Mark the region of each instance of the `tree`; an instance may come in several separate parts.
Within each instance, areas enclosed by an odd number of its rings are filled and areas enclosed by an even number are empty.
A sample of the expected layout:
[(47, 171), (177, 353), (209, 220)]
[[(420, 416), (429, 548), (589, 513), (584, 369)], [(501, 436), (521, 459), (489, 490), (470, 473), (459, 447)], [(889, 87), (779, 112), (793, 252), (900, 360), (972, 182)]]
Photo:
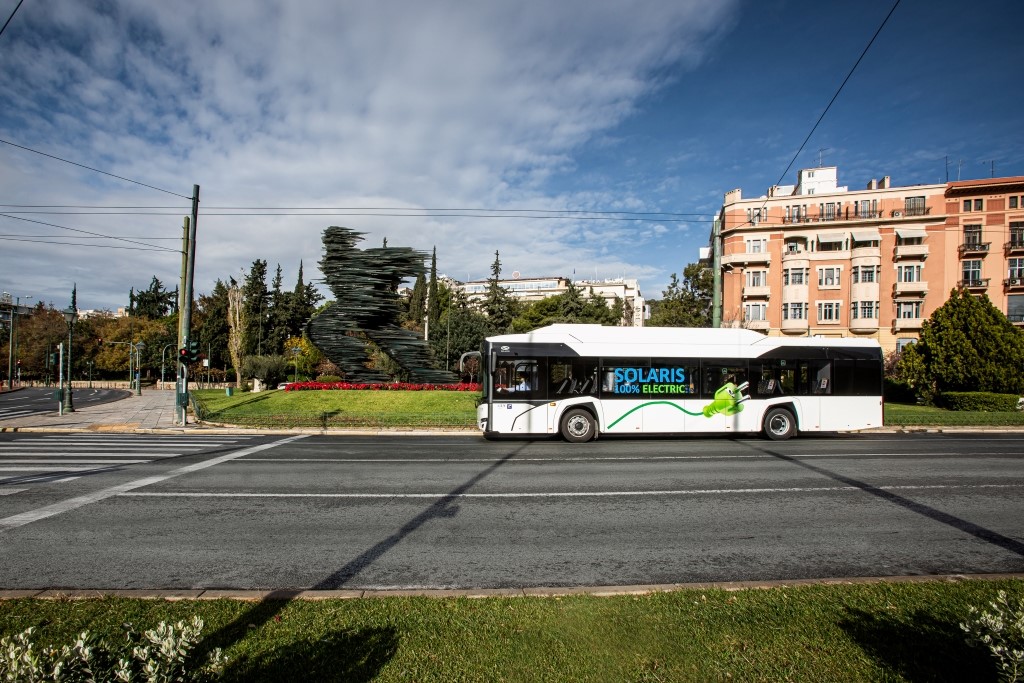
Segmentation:
[(242, 340), (244, 355), (262, 355), (263, 343), (267, 339), (266, 320), (269, 298), (266, 282), (267, 261), (258, 259), (253, 262), (249, 273), (246, 277), (242, 292), (245, 312), (245, 322)]
[(176, 300), (176, 292), (164, 290), (163, 283), (154, 275), (148, 289), (135, 293), (132, 287), (132, 294), (134, 301), (134, 315), (151, 319), (157, 319), (165, 317), (175, 308)]
[(246, 324), (246, 316), (242, 290), (232, 277), (227, 291), (229, 331), (228, 349), (236, 374), (236, 386), (241, 389), (242, 383), (242, 365), (245, 354), (243, 340)]
[(202, 351), (209, 355), (210, 365), (214, 368), (224, 368), (232, 361), (228, 352), (229, 341), (228, 286), (218, 278), (210, 295), (200, 295), (197, 302), (197, 310), (193, 318), (194, 337), (197, 331)]
[(295, 337), (302, 336), (303, 330), (306, 324), (317, 312), (317, 305), (323, 298), (312, 283), (306, 284), (303, 279), (303, 264), (300, 260), (297, 282), (287, 302), (288, 309), (287, 322), (289, 337)]
[(597, 324), (611, 326), (621, 325), (622, 316), (622, 301), (617, 296), (614, 305), (609, 306), (606, 301), (591, 290), (589, 297), (585, 299), (578, 288), (571, 284), (564, 293), (537, 301), (525, 307), (519, 315), (514, 319), (511, 327), (513, 332), (524, 333), (552, 324), (563, 323)]
[(924, 380), (940, 393), (947, 391), (979, 391), (1001, 393), (1024, 393), (1024, 333), (1014, 327), (1002, 312), (995, 308), (985, 294), (977, 298), (964, 289), (953, 290), (948, 301), (936, 310), (923, 325), (919, 340), (914, 346), (924, 368)]
[(673, 272), (668, 288), (662, 292), (662, 299), (651, 301), (651, 316), (647, 323), (648, 326), (701, 327), (710, 327), (712, 320), (711, 307), (712, 303), (713, 275), (710, 269), (698, 263), (691, 263), (684, 268), (682, 282)]
[(480, 312), (471, 308), (462, 290), (448, 288), (442, 283), (439, 288), (438, 298), (442, 308), (436, 330), (431, 332), (430, 345), (435, 357), (448, 369), (456, 370), (459, 359), (465, 352), (478, 350), (484, 338), (490, 334), (489, 320)]
[(428, 287), (427, 304), (427, 328), (432, 335), (435, 331), (441, 314), (441, 304), (439, 300), (437, 274), (437, 266), (436, 245), (433, 250)]
[(482, 304), (483, 309), (489, 320), (492, 332), (498, 334), (506, 333), (510, 329), (512, 322), (520, 311), (519, 302), (506, 290), (500, 286), (501, 265), (499, 253), (496, 249), (495, 260), (491, 267), (491, 276), (488, 280), (487, 292)]
[(264, 350), (273, 353), (282, 353), (285, 340), (289, 337), (288, 321), (290, 305), (290, 294), (282, 291), (282, 273), (280, 264), (277, 265), (272, 283), (269, 298), (267, 343)]
[(409, 301), (409, 306), (405, 318), (404, 327), (417, 331), (422, 331), (422, 322), (425, 315), (426, 305), (426, 297), (427, 293), (426, 280), (423, 274), (419, 273), (416, 278)]

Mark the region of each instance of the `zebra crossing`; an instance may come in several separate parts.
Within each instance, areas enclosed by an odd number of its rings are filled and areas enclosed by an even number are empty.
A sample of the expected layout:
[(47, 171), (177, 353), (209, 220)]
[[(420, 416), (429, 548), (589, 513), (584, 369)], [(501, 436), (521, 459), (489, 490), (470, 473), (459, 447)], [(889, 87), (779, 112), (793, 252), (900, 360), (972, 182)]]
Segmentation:
[(0, 496), (22, 490), (10, 488), (17, 485), (36, 483), (55, 483), (72, 481), (86, 475), (201, 452), (212, 448), (231, 447), (246, 443), (253, 436), (239, 435), (154, 435), (120, 434), (38, 434), (0, 442)]

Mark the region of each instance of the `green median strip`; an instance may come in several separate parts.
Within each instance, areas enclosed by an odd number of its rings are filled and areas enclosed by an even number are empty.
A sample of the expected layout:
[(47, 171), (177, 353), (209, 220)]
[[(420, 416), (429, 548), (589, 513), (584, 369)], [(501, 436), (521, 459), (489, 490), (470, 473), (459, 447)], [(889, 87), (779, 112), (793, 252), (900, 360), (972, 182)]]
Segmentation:
[(972, 606), (986, 608), (1001, 588), (1017, 599), (1024, 597), (1024, 580), (966, 580), (954, 582), (884, 583), (739, 590), (687, 590), (639, 595), (542, 597), (441, 598), (403, 597), (247, 602), (227, 600), (168, 601), (109, 598), (94, 600), (0, 600), (0, 635), (17, 634), (34, 625), (38, 646), (70, 642), (84, 627), (116, 639), (126, 621), (141, 629), (198, 615), (206, 622), (201, 648), (221, 647), (230, 659), (224, 681), (318, 680), (401, 681), (752, 681), (997, 680), (995, 667), (988, 651), (971, 646), (960, 627)]

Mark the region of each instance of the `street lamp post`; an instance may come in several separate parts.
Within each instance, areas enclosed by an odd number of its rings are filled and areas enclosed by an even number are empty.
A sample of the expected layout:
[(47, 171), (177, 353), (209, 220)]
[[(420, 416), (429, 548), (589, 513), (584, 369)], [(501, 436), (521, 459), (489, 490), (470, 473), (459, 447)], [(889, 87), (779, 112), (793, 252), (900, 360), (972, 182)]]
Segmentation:
[(75, 412), (73, 407), (71, 369), (72, 369), (72, 356), (71, 351), (73, 330), (74, 324), (77, 319), (77, 312), (71, 305), (67, 310), (62, 311), (63, 316), (68, 327), (67, 371), (68, 372), (66, 390), (64, 394), (64, 412)]
[(94, 361), (90, 360), (87, 363), (89, 370), (89, 388), (92, 389), (92, 372)]
[(175, 345), (175, 343), (171, 343), (165, 345), (162, 350), (161, 355), (161, 383), (160, 388), (163, 389), (165, 381), (165, 354), (167, 349)]
[(144, 342), (140, 341), (132, 346), (135, 350), (136, 360), (136, 374), (135, 378), (136, 386), (136, 396), (141, 396), (141, 352), (145, 347)]
[(297, 383), (297, 363), (298, 357), (301, 351), (301, 348), (297, 346), (291, 348), (293, 356), (293, 362), (294, 368), (293, 381)]

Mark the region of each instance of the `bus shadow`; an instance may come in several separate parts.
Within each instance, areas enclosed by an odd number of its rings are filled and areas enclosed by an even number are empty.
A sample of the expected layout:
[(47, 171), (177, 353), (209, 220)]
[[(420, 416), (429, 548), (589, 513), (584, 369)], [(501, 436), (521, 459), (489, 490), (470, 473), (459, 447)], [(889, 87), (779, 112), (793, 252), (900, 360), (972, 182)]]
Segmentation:
[(751, 447), (773, 457), (805, 469), (848, 486), (857, 488), (869, 494), (910, 511), (946, 525), (986, 542), (1018, 555), (1024, 558), (1024, 543), (943, 511), (892, 492), (853, 478), (755, 444), (746, 444)]
[[(461, 496), (505, 464), (516, 457), (531, 444), (526, 443), (513, 450), (449, 492), (440, 495), (435, 502), (405, 523), (391, 535), (377, 543), (312, 586), (311, 590), (335, 590), (343, 587), (376, 561), (429, 521), (454, 517), (459, 511), (458, 501)], [(275, 591), (245, 610), (230, 622), (221, 627), (203, 640), (201, 656), (215, 648), (227, 649), (244, 638), (251, 631), (259, 628), (278, 617), (283, 610), (297, 597), (299, 591)], [(393, 654), (394, 648), (389, 646), (389, 651)]]

